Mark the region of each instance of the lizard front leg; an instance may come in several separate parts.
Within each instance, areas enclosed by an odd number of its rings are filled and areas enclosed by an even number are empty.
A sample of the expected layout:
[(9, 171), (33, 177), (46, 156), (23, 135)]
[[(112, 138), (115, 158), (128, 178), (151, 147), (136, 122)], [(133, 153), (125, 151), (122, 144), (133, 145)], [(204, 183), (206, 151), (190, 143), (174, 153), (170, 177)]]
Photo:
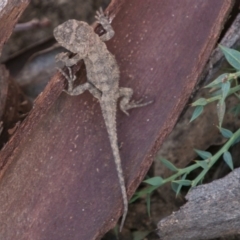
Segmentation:
[(106, 32), (106, 33), (99, 37), (103, 41), (107, 41), (111, 39), (114, 35), (115, 33), (110, 23), (111, 23), (111, 22), (108, 17), (109, 16), (105, 16), (103, 11), (101, 7), (96, 13), (95, 18), (96, 18), (98, 23), (100, 23)]
[(120, 100), (120, 109), (127, 115), (129, 115), (130, 114), (126, 111), (133, 108), (142, 107), (152, 103), (154, 101), (150, 101), (145, 103), (141, 103), (143, 99), (141, 99), (138, 101), (133, 101), (135, 100), (130, 101), (133, 94), (133, 90), (131, 88), (127, 88), (121, 87), (119, 90), (119, 97), (123, 99)]
[(60, 62), (59, 61), (63, 62), (65, 66), (70, 67), (77, 64), (82, 58), (80, 58), (78, 54), (77, 54), (71, 58), (69, 58), (70, 53), (68, 52), (64, 52), (57, 54), (55, 58), (56, 62)]
[(61, 73), (68, 81), (68, 89), (63, 91), (72, 96), (80, 95), (81, 94), (85, 91), (88, 90), (93, 96), (99, 100), (101, 100), (100, 99), (102, 95), (101, 91), (95, 87), (92, 83), (88, 82), (85, 83), (77, 86), (78, 87), (73, 88), (73, 84), (76, 78), (76, 76), (72, 74), (72, 71), (70, 67), (68, 67), (69, 75), (69, 76), (64, 72), (60, 69), (58, 67), (58, 69)]

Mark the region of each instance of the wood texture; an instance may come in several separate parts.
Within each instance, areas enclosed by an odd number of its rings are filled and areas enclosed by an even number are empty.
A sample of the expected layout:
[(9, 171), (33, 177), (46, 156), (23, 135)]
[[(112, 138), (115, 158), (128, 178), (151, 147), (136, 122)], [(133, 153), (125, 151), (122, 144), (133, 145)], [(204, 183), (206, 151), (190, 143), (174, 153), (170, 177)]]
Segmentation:
[[(19, 87), (14, 81), (9, 74), (8, 70), (2, 65), (0, 65), (0, 122), (2, 122), (3, 130), (0, 135), (0, 148), (5, 143), (6, 143), (13, 131), (9, 130), (9, 129), (13, 128), (16, 123), (21, 121), (24, 114), (30, 110), (32, 106), (29, 102), (25, 97)], [(2, 0), (0, 3), (0, 56), (5, 42), (8, 40), (11, 35), (15, 25), (22, 13), (28, 5), (29, 0)]]
[(29, 0), (1, 0), (0, 5), (0, 30), (1, 28), (0, 35), (0, 56), (1, 54), (2, 48), (4, 44), (8, 39), (12, 33), (14, 27), (22, 13), (25, 9), (29, 3)]
[[(32, 111), (0, 154), (1, 175), (0, 192), (0, 233), (3, 239), (33, 239), (37, 240), (74, 239), (99, 239), (107, 231), (115, 225), (122, 211), (122, 199), (110, 145), (98, 102), (87, 92), (78, 97), (71, 97), (61, 92), (65, 85), (64, 79), (57, 73), (37, 100)], [(107, 44), (110, 50), (116, 57), (120, 66), (121, 74), (120, 86), (132, 87), (135, 91), (134, 99), (138, 99), (144, 96), (155, 101), (151, 106), (130, 111), (131, 116), (127, 117), (122, 113), (118, 111), (118, 128), (119, 142), (121, 146), (120, 153), (128, 189), (129, 197), (133, 194), (149, 168), (157, 150), (166, 136), (170, 132), (190, 95), (218, 37), (232, 4), (230, 0), (195, 1), (187, 0), (181, 2), (174, 0), (151, 1), (147, 0), (131, 0), (124, 3), (113, 21), (113, 27), (116, 32), (115, 38)], [(75, 67), (74, 71), (79, 69), (80, 65)]]
[(5, 111), (5, 106), (7, 101), (8, 85), (9, 73), (3, 65), (0, 65), (0, 120), (2, 121), (3, 116)]
[(18, 84), (12, 79), (4, 65), (0, 65), (0, 122), (2, 122), (3, 130), (0, 135), (0, 148), (6, 143), (13, 133), (17, 127), (24, 118), (28, 112), (32, 109), (32, 104), (29, 100), (23, 93)]
[(239, 189), (240, 179), (240, 169), (238, 168), (224, 178), (205, 185), (199, 186), (193, 189), (186, 197), (188, 201), (179, 211), (174, 213), (170, 216), (160, 221), (158, 225), (160, 239), (165, 240), (170, 240), (213, 239), (221, 237), (225, 237), (236, 234), (240, 234), (239, 224), (240, 226), (240, 193)]

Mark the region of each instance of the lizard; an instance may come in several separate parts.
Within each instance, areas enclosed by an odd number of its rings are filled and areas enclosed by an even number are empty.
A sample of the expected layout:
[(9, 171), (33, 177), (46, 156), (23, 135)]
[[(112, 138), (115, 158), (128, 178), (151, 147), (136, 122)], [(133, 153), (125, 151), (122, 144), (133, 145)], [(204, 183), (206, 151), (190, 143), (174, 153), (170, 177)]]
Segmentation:
[[(97, 22), (101, 24), (105, 32), (102, 36), (97, 35), (92, 27), (85, 22), (71, 19), (58, 26), (54, 30), (54, 36), (59, 44), (71, 52), (75, 54), (72, 58), (69, 57), (69, 53), (61, 53), (56, 56), (56, 61), (62, 61), (69, 71), (69, 75), (68, 75), (60, 69), (59, 70), (68, 81), (68, 89), (63, 91), (72, 96), (81, 94), (87, 90), (99, 101), (103, 117), (106, 127), (116, 167), (124, 205), (123, 215), (120, 226), (120, 231), (122, 230), (128, 210), (128, 201), (125, 182), (121, 162), (118, 145), (117, 135), (116, 120), (117, 102), (120, 97), (120, 109), (127, 115), (129, 115), (127, 111), (128, 109), (145, 106), (153, 102), (141, 103), (143, 101), (130, 101), (134, 91), (131, 88), (119, 87), (119, 83), (120, 73), (118, 65), (114, 55), (109, 52), (104, 42), (109, 40), (113, 37), (115, 33), (111, 25), (111, 21), (108, 17), (104, 15), (102, 8), (95, 15)], [(80, 60), (84, 61), (86, 67), (87, 77), (87, 82), (74, 87), (73, 84), (76, 78), (72, 73), (71, 67), (79, 62)]]

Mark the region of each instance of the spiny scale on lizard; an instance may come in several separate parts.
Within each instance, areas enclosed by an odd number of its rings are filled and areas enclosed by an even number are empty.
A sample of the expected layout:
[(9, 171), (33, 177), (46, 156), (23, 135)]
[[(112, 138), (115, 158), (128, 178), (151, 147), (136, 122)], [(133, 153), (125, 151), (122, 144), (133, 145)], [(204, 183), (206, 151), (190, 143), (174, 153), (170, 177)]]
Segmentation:
[[(56, 61), (62, 61), (68, 68), (69, 72), (69, 76), (60, 69), (60, 71), (68, 81), (68, 90), (63, 90), (68, 94), (72, 96), (80, 94), (87, 90), (99, 101), (109, 138), (111, 147), (113, 154), (123, 199), (124, 207), (123, 217), (121, 221), (120, 230), (121, 232), (128, 210), (128, 204), (126, 188), (122, 169), (120, 156), (118, 147), (116, 125), (116, 120), (117, 102), (120, 97), (120, 108), (125, 114), (129, 115), (127, 111), (132, 108), (145, 106), (152, 102), (143, 103), (131, 101), (130, 100), (134, 91), (130, 88), (119, 87), (119, 82), (120, 74), (118, 65), (115, 58), (108, 50), (104, 42), (112, 38), (114, 34), (114, 31), (111, 26), (108, 17), (106, 17), (101, 8), (96, 14), (96, 19), (102, 26), (106, 32), (106, 33), (99, 37), (94, 31), (93, 28), (84, 22), (75, 20), (69, 20), (54, 29), (54, 35), (59, 44), (75, 54), (72, 58), (69, 58), (69, 53), (61, 53), (56, 56)], [(73, 84), (76, 78), (77, 77), (72, 75), (71, 66), (76, 64), (81, 60), (83, 60), (85, 64), (87, 73), (87, 82), (73, 88)]]

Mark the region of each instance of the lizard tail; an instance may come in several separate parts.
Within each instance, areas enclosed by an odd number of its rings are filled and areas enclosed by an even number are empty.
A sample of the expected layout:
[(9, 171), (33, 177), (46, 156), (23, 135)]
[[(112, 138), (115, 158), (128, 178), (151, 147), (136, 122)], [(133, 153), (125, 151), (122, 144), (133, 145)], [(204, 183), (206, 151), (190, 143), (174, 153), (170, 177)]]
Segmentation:
[[(109, 111), (105, 111), (102, 109), (103, 116), (107, 130), (112, 150), (118, 176), (120, 186), (124, 205), (123, 214), (121, 221), (120, 228), (120, 233), (122, 229), (127, 215), (128, 209), (128, 201), (125, 183), (122, 167), (119, 151), (117, 138), (115, 110), (114, 112)], [(105, 103), (104, 106), (106, 106)], [(103, 108), (103, 106), (100, 107)], [(111, 112), (110, 114), (108, 113)]]
[(121, 163), (122, 162), (118, 161), (117, 160), (118, 159), (120, 160), (119, 151), (118, 149), (116, 153), (115, 154), (113, 150), (114, 157), (116, 160), (116, 166), (118, 175), (119, 182), (121, 189), (122, 196), (123, 200), (124, 208), (123, 215), (121, 221), (120, 228), (120, 232), (121, 232), (127, 215), (128, 209), (128, 200), (126, 190), (125, 182), (122, 168)]

